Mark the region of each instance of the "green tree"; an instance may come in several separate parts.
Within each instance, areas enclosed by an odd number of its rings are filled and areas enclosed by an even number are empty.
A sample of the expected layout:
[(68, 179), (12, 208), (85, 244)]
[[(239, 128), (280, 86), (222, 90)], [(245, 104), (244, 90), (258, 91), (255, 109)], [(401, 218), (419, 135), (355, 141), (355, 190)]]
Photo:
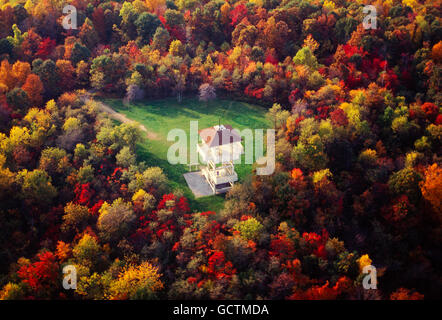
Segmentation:
[(246, 219), (248, 220), (237, 222), (239, 223), (235, 224), (234, 229), (235, 230), (239, 231), (241, 236), (242, 237), (247, 240), (251, 240), (256, 241), (260, 236), (264, 229), (263, 225), (257, 220), (253, 218)]
[(77, 262), (81, 265), (90, 268), (94, 266), (100, 258), (102, 250), (97, 240), (89, 234), (85, 233), (79, 241), (77, 245), (73, 248), (72, 252), (75, 260)]
[(77, 181), (81, 184), (85, 184), (93, 181), (94, 177), (94, 168), (90, 165), (85, 165), (78, 170), (77, 177)]
[(139, 16), (132, 3), (128, 1), (125, 1), (122, 6), (119, 14), (122, 19), (121, 25), (124, 31), (129, 39), (134, 39), (136, 36), (137, 31), (136, 30), (135, 22)]
[(4, 39), (0, 39), (0, 56), (4, 54), (9, 54), (9, 56), (12, 52), (13, 48), (14, 47), (12, 43), (9, 39), (3, 38)]
[(179, 11), (177, 10), (167, 9), (164, 14), (164, 17), (166, 21), (167, 25), (171, 26), (172, 27), (182, 26), (185, 23), (183, 14)]
[(127, 168), (131, 166), (136, 164), (136, 157), (129, 147), (125, 146), (120, 151), (116, 156), (116, 161), (117, 165)]
[(60, 88), (59, 83), (60, 79), (57, 70), (56, 65), (54, 61), (48, 59), (43, 62), (38, 68), (35, 72), (36, 72), (40, 79), (43, 83), (45, 90), (45, 95), (50, 98), (55, 96), (60, 92), (62, 88)]
[(319, 135), (315, 134), (309, 138), (304, 142), (299, 142), (294, 148), (291, 156), (295, 163), (301, 167), (313, 171), (317, 171), (323, 169), (327, 166), (328, 161), (328, 157), (325, 151), (324, 143), (323, 144)]
[(400, 195), (404, 194), (408, 196), (410, 200), (417, 201), (420, 197), (421, 193), (420, 192), (419, 184), (423, 177), (411, 167), (407, 167), (392, 174), (388, 182), (390, 188), (396, 195)]
[(153, 49), (165, 51), (163, 50), (168, 47), (170, 36), (169, 32), (164, 28), (162, 27), (158, 27), (155, 32), (154, 37), (153, 35), (152, 47)]
[(37, 204), (41, 203), (45, 204), (49, 204), (52, 200), (57, 194), (56, 188), (52, 185), (51, 180), (49, 176), (44, 170), (36, 169), (32, 171), (25, 170), (19, 172), (17, 176), (18, 183), (21, 187), (22, 195), (21, 193), (22, 198), (26, 200)]
[(282, 127), (285, 123), (290, 115), (290, 114), (287, 110), (283, 110), (281, 105), (276, 103), (269, 109), (269, 110), (266, 115), (267, 120), (273, 124), (275, 129), (278, 129)]
[(151, 193), (157, 198), (161, 195), (165, 193), (167, 189), (167, 178), (162, 169), (158, 167), (152, 167), (147, 169), (142, 173), (137, 173), (134, 180), (129, 183), (129, 190), (134, 192), (140, 189), (146, 190)]
[(86, 61), (90, 58), (91, 54), (90, 50), (86, 47), (77, 42), (76, 42), (72, 48), (71, 57), (72, 64), (75, 66), (81, 61)]
[(307, 46), (305, 47), (304, 47), (298, 51), (293, 59), (293, 63), (300, 65), (305, 65), (309, 67), (313, 70), (316, 70), (318, 67), (318, 63), (316, 58), (309, 47)]
[(149, 13), (145, 12), (141, 14), (140, 15), (135, 22), (135, 24), (138, 36), (139, 41), (143, 44), (148, 44), (151, 40), (156, 31), (156, 30), (161, 24), (161, 22), (156, 15)]
[(21, 112), (22, 113), (26, 113), (27, 110), (30, 106), (30, 102), (28, 96), (26, 92), (20, 88), (15, 88), (6, 94), (7, 103), (16, 110)]

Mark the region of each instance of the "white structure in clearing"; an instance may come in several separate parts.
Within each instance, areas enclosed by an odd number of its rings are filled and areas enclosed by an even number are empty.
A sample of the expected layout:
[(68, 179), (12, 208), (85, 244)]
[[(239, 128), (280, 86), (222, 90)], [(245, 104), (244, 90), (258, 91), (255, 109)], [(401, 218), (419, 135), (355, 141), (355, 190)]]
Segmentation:
[(237, 174), (234, 169), (234, 161), (239, 160), (244, 151), (241, 142), (241, 135), (229, 125), (219, 125), (208, 128), (198, 131), (202, 140), (202, 144), (197, 144), (197, 149), (201, 160), (207, 165), (201, 169), (201, 173), (205, 178), (212, 190), (213, 194), (226, 192), (231, 189), (234, 184), (238, 179)]

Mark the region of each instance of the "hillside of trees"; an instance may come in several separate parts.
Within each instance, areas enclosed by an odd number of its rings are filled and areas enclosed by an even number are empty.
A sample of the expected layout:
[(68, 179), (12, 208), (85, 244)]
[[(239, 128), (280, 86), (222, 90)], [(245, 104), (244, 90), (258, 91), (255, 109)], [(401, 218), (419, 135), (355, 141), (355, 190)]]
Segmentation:
[[(65, 30), (62, 25), (64, 0), (0, 1), (0, 299), (440, 299), (442, 283), (442, 189), (441, 136), (442, 10), (440, 1), (418, 0), (201, 0), (69, 1), (78, 11), (78, 30)], [(172, 190), (163, 169), (137, 159), (137, 145), (144, 137), (134, 124), (117, 124), (97, 109), (96, 102), (82, 99), (86, 92), (131, 100), (197, 95), (202, 84), (209, 93), (263, 105), (276, 129), (276, 170), (271, 176), (252, 175), (228, 192), (222, 212), (194, 212), (180, 190)], [(67, 265), (75, 265), (78, 275), (77, 291), (62, 289), (63, 268)], [(366, 265), (377, 267), (378, 290), (365, 290), (362, 285)], [(364, 6), (370, 4), (377, 8), (377, 29), (363, 29)]]

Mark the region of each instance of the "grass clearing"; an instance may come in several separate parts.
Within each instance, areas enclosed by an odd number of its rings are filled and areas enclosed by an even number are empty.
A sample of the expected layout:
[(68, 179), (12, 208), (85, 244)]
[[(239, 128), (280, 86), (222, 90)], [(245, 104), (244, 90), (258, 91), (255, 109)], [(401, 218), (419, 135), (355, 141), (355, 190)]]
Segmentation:
[[(224, 124), (229, 124), (240, 130), (247, 128), (254, 129), (265, 129), (270, 127), (270, 123), (265, 118), (266, 108), (242, 102), (219, 99), (207, 103), (201, 102), (196, 98), (185, 98), (180, 104), (174, 97), (160, 100), (145, 100), (125, 105), (121, 99), (102, 99), (103, 102), (130, 119), (134, 120), (145, 126), (149, 132), (154, 133), (155, 139), (146, 139), (139, 144), (137, 156), (139, 161), (144, 161), (150, 166), (158, 166), (162, 168), (170, 181), (170, 185), (173, 190), (181, 190), (188, 199), (193, 211), (210, 210), (218, 212), (223, 208), (224, 196), (220, 195), (206, 197), (195, 199), (187, 185), (182, 175), (190, 170), (187, 165), (171, 165), (167, 160), (167, 152), (169, 147), (174, 142), (167, 142), (167, 136), (169, 131), (176, 128), (184, 130), (189, 136), (190, 128), (190, 121), (198, 120), (198, 129), (210, 127), (219, 123)], [(250, 174), (253, 166), (249, 164), (237, 164), (235, 168), (240, 181)]]

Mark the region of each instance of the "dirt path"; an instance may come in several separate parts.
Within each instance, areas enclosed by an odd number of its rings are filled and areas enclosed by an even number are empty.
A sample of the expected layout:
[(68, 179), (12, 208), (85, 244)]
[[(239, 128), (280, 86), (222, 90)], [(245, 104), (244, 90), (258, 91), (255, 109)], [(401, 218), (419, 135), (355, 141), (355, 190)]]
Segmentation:
[[(118, 121), (122, 123), (133, 124), (137, 124), (141, 130), (147, 134), (147, 138), (151, 140), (157, 140), (159, 139), (158, 135), (154, 132), (149, 130), (143, 125), (135, 121), (130, 119), (125, 115), (118, 112), (108, 105), (103, 103), (99, 101), (93, 100), (95, 101), (98, 108), (102, 111), (106, 113), (113, 119)], [(84, 96), (80, 99), (85, 103), (93, 99), (87, 96)]]

